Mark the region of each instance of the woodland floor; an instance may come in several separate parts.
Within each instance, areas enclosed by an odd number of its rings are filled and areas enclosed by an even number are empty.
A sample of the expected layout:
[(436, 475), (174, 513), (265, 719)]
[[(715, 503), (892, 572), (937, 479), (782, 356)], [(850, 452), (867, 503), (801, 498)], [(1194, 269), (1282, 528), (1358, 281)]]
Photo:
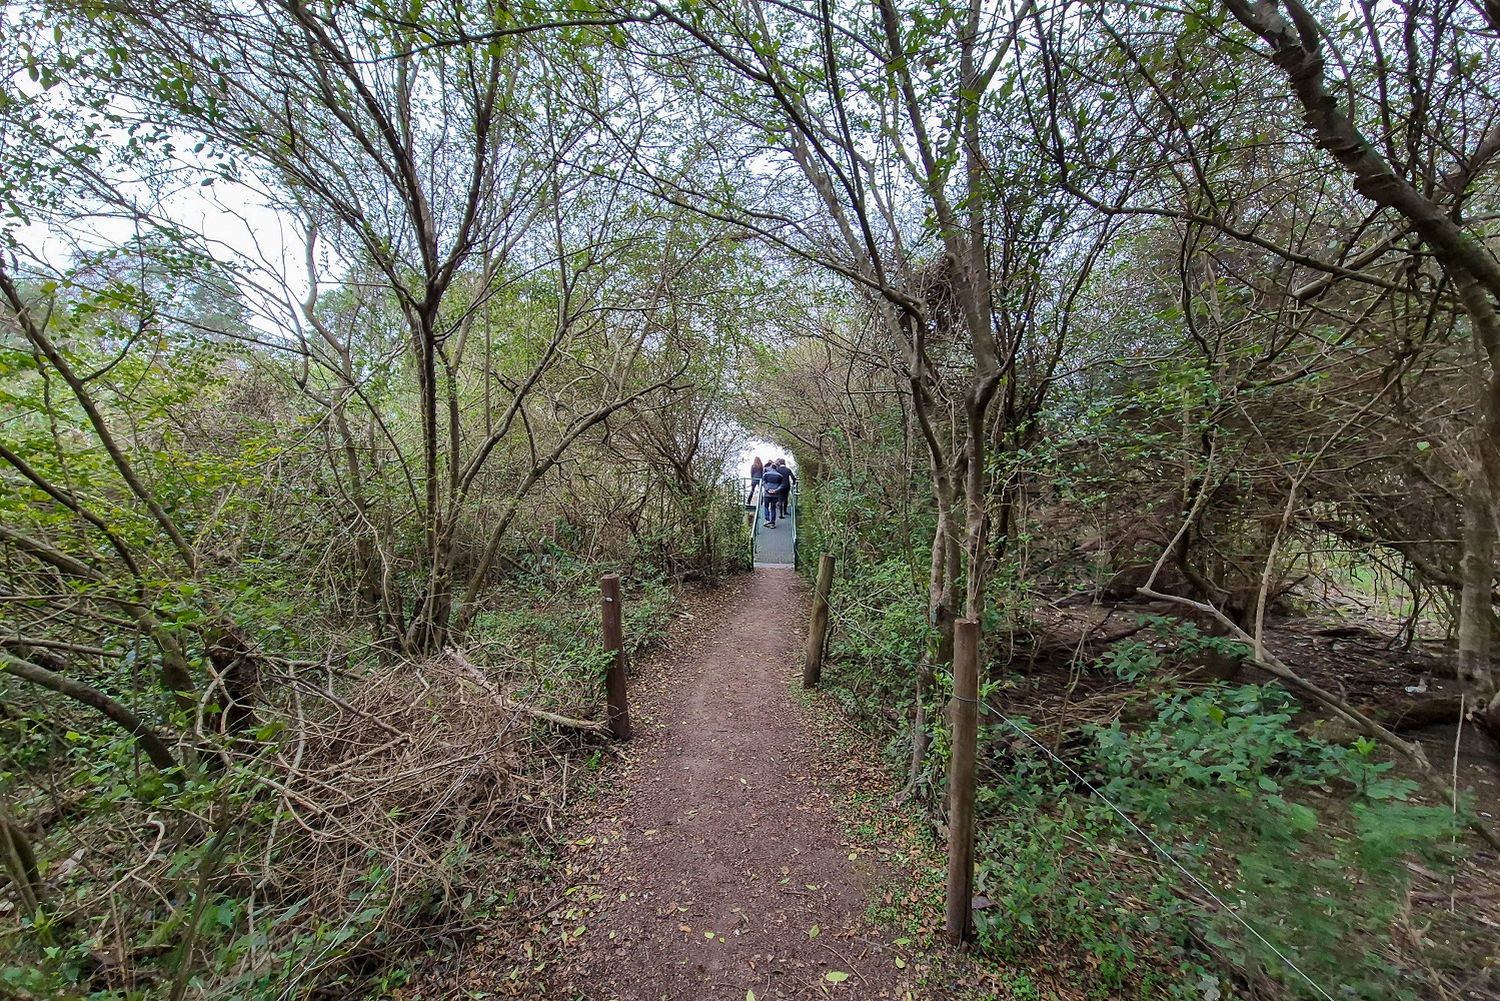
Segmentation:
[(673, 685), (648, 692), (632, 706), (635, 736), (618, 791), (605, 796), (576, 841), (590, 850), (582, 886), (595, 901), (583, 942), (559, 985), (574, 996), (605, 1001), (666, 998), (761, 999), (820, 997), (836, 990), (867, 998), (903, 997), (895, 950), (864, 918), (872, 874), (845, 840), (833, 793), (820, 779), (819, 744), (789, 689), (798, 654), (798, 627), (804, 604), (803, 586), (792, 570), (760, 570), (740, 582), (711, 633), (692, 637), (678, 650), (670, 667)]
[[(717, 588), (685, 590), (662, 645), (631, 669), (632, 742), (607, 750), (594, 789), (575, 796), (557, 825), (550, 874), (526, 890), (523, 922), (468, 943), (412, 996), (419, 998), (521, 998), (563, 1001), (658, 1001), (662, 999), (917, 998), (1010, 997), (1003, 969), (980, 967), (934, 946), (941, 923), (941, 887), (916, 875), (941, 872), (941, 851), (915, 832), (913, 819), (888, 808), (890, 783), (869, 740), (846, 729), (836, 704), (796, 697), (807, 589), (793, 570), (762, 569)], [(1375, 630), (1312, 617), (1276, 621), (1269, 642), (1295, 669), (1362, 706), (1392, 708), (1447, 694), (1446, 659), (1433, 643), (1398, 650)], [(1129, 632), (1137, 614), (1166, 611), (1152, 606), (1078, 607), (1062, 602), (1037, 645), (1069, 655), (1017, 657), (1034, 684), (1008, 693), (1013, 706), (1038, 721), (1113, 710), (1119, 681), (1075, 671), (1076, 654)], [(1412, 909), (1433, 919), (1458, 906), (1457, 920), (1500, 928), (1493, 853), (1476, 843), (1451, 878), (1412, 865)], [(1407, 728), (1435, 760), (1456, 765), (1459, 783), (1473, 789), (1478, 813), (1493, 822), (1500, 779), (1496, 749), (1468, 731), (1453, 762), (1454, 731), (1441, 724)], [(1088, 992), (1070, 978), (1045, 976), (1050, 966), (1080, 968), (1056, 956), (1030, 972), (1064, 999)], [(1480, 974), (1493, 957), (1475, 954), (1472, 965)], [(901, 928), (876, 926), (872, 913)]]
[[(1476, 813), (1492, 825), (1500, 816), (1500, 744), (1475, 728), (1457, 725), (1459, 687), (1455, 678), (1452, 653), (1441, 639), (1419, 639), (1407, 645), (1394, 640), (1401, 624), (1355, 608), (1351, 614), (1276, 615), (1267, 619), (1267, 647), (1293, 670), (1423, 746), (1430, 761), (1446, 773), (1451, 765), (1458, 786), (1472, 790)], [(1090, 702), (1114, 710), (1121, 694), (1133, 687), (1101, 672), (1079, 674), (1075, 663), (1096, 655), (1116, 639), (1136, 635), (1140, 618), (1149, 614), (1179, 616), (1182, 609), (1165, 602), (1118, 601), (1105, 604), (1056, 603), (1038, 610), (1039, 642), (1045, 652), (1018, 650), (1014, 668), (1032, 679), (1033, 687), (1009, 695), (1010, 706), (1042, 722), (1090, 717)], [(1247, 667), (1226, 673), (1205, 668), (1197, 680), (1226, 680), (1236, 683), (1264, 683), (1272, 676)], [(1334, 728), (1323, 731), (1334, 739), (1351, 739), (1354, 735)]]
[[(1465, 794), (1476, 816), (1493, 830), (1500, 822), (1500, 743), (1476, 728), (1457, 723), (1458, 691), (1451, 652), (1441, 638), (1419, 639), (1408, 645), (1396, 641), (1400, 623), (1357, 608), (1341, 613), (1322, 610), (1312, 614), (1275, 616), (1267, 621), (1266, 646), (1295, 671), (1421, 745), (1434, 768)], [(1079, 672), (1075, 663), (1095, 656), (1116, 638), (1137, 634), (1133, 625), (1146, 615), (1177, 615), (1181, 610), (1165, 603), (1115, 602), (1103, 605), (1061, 601), (1037, 616), (1045, 623), (1031, 652), (1017, 653), (1016, 666), (1028, 680), (1005, 696), (1009, 711), (1029, 717), (1042, 733), (1057, 733), (1085, 718), (1105, 723), (1119, 714), (1124, 695), (1133, 688), (1103, 672)], [(1444, 875), (1409, 859), (1410, 891), (1401, 927), (1426, 940), (1426, 948), (1448, 953), (1453, 967), (1472, 971), (1462, 991), (1440, 996), (1500, 998), (1497, 945), (1500, 941), (1500, 854), (1474, 836), (1455, 848), (1452, 874)], [(1249, 667), (1225, 673), (1207, 667), (1198, 680), (1223, 679), (1239, 684), (1270, 682), (1271, 676)], [(1305, 728), (1332, 739), (1349, 741), (1355, 734), (1315, 720), (1320, 714), (1305, 710), (1300, 720)], [(1393, 774), (1418, 781), (1418, 771), (1397, 757)], [(1432, 806), (1443, 803), (1429, 788), (1417, 797)], [(1455, 927), (1482, 932), (1451, 936)]]
[[(837, 997), (908, 1000), (933, 997), (934, 955), (927, 952), (941, 924), (940, 899), (911, 873), (937, 870), (942, 860), (927, 846), (918, 847), (899, 811), (889, 811), (888, 776), (821, 701), (795, 696), (808, 594), (791, 569), (762, 569), (713, 589), (687, 588), (661, 644), (631, 669), (630, 700), (634, 737), (626, 746), (609, 745), (595, 779), (563, 783), (577, 790), (541, 849), (550, 859), (536, 883), (521, 887), (512, 914), (457, 949), (398, 996), (415, 999), (520, 998), (554, 1001), (640, 1001), (718, 999), (729, 1001)], [(909, 939), (876, 925), (875, 914), (900, 916)], [(964, 985), (954, 980), (938, 993), (956, 998)]]

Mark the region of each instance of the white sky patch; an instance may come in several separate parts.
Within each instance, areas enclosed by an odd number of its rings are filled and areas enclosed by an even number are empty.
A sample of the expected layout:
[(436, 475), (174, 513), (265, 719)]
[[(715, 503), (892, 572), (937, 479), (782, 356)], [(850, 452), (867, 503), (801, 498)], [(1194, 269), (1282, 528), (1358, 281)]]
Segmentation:
[(797, 464), (792, 454), (782, 446), (762, 439), (746, 437), (730, 461), (732, 475), (739, 477), (749, 477), (751, 464), (757, 455), (765, 462), (778, 458), (785, 458), (789, 466), (795, 469)]
[[(127, 195), (141, 195), (140, 203), (159, 219), (171, 222), (192, 236), (200, 251), (231, 267), (244, 278), (239, 284), (254, 326), (268, 334), (285, 335), (292, 321), (287, 311), (307, 295), (306, 234), (296, 220), (273, 206), (270, 193), (243, 181), (215, 178), (211, 185), (189, 184), (150, 198), (138, 183), (121, 186)], [(118, 213), (103, 212), (38, 223), (14, 227), (14, 236), (36, 263), (53, 272), (64, 273), (80, 254), (107, 250), (148, 234), (144, 226)], [(327, 244), (320, 244), (320, 271), (324, 276), (342, 273), (342, 263), (328, 260)]]

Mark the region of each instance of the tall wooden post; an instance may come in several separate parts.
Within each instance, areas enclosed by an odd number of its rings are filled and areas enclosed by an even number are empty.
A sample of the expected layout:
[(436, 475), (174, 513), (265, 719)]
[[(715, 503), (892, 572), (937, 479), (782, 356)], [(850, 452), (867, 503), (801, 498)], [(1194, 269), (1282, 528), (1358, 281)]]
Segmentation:
[(963, 619), (956, 623), (953, 669), (954, 688), (950, 709), (951, 733), (951, 756), (949, 776), (948, 861), (946, 905), (946, 930), (949, 941), (956, 945), (972, 940), (971, 905), (973, 894), (975, 775), (978, 718), (978, 678), (980, 626), (976, 619)]
[(832, 554), (823, 554), (820, 560), (805, 654), (803, 681), (803, 688), (813, 688), (820, 682), (829, 618), (829, 598), (834, 569), (834, 558)]
[(621, 593), (618, 574), (608, 574), (601, 577), (602, 612), (604, 645), (612, 656), (606, 671), (606, 688), (609, 732), (613, 737), (623, 740), (630, 740), (631, 728), (627, 701), (626, 666), (623, 638)]

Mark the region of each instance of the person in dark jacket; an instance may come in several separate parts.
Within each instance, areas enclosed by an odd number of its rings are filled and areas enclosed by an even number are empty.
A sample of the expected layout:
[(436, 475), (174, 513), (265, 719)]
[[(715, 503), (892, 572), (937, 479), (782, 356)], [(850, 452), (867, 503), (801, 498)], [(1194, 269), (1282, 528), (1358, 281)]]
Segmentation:
[(776, 459), (775, 466), (782, 476), (783, 482), (782, 490), (778, 496), (780, 516), (783, 518), (787, 517), (788, 503), (792, 490), (796, 482), (796, 477), (784, 458)]
[(782, 491), (786, 489), (786, 480), (782, 471), (773, 463), (764, 468), (762, 479), (762, 487), (765, 505), (765, 523), (767, 528), (775, 528)]
[(751, 487), (746, 503), (747, 508), (752, 507), (755, 502), (754, 498), (756, 491), (760, 486), (763, 475), (764, 465), (761, 459), (757, 454), (754, 458), (750, 468)]

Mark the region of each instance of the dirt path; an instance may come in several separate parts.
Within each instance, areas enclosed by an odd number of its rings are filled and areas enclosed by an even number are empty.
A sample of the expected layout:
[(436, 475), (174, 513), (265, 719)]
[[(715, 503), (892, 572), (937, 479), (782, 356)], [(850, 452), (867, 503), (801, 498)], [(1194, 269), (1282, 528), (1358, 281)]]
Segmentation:
[(819, 784), (819, 751), (788, 685), (796, 668), (805, 593), (793, 571), (762, 569), (747, 577), (714, 622), (667, 664), (665, 682), (632, 706), (636, 733), (621, 791), (606, 799), (583, 839), (595, 864), (582, 866), (598, 883), (578, 888), (597, 901), (570, 972), (575, 996), (595, 1001), (658, 1001), (662, 999), (768, 999), (821, 997), (906, 998), (896, 951), (868, 928), (860, 857), (845, 845), (830, 789)]

